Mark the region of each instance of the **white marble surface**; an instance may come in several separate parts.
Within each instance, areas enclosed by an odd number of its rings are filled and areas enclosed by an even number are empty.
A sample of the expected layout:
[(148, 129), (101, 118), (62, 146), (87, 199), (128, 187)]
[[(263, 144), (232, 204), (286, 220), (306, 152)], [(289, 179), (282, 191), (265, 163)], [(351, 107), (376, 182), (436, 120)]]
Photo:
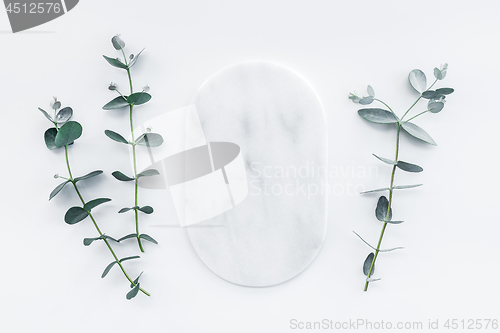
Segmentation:
[(298, 75), (285, 67), (268, 63), (244, 63), (227, 68), (214, 75), (202, 85), (193, 102), (196, 106), (207, 141), (219, 141), (232, 142), (240, 146), (246, 169), (249, 189), (249, 194), (243, 202), (231, 210), (214, 218), (199, 223), (197, 228), (187, 228), (192, 245), (203, 262), (221, 278), (239, 285), (259, 287), (276, 285), (292, 278), (304, 270), (314, 259), (319, 252), (325, 239), (327, 210), (326, 195), (323, 191), (326, 179), (324, 174), (317, 171), (322, 167), (326, 169), (327, 159), (326, 151), (327, 135), (325, 115), (318, 97), (310, 86)]

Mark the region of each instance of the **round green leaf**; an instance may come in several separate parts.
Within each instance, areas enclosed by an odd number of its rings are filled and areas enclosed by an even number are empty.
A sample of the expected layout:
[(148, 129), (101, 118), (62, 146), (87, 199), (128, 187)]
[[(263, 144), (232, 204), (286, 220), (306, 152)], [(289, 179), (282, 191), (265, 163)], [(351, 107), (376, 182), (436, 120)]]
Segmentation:
[(135, 297), (138, 293), (140, 287), (140, 283), (137, 283), (133, 289), (127, 293), (126, 298), (128, 300), (129, 300)]
[(436, 143), (428, 133), (417, 125), (410, 122), (405, 122), (402, 124), (402, 128), (408, 133), (412, 136), (418, 139), (435, 146), (437, 145)]
[(111, 263), (106, 267), (101, 276), (101, 278), (103, 278), (108, 274), (110, 270), (117, 262), (115, 261)]
[(135, 65), (135, 62), (136, 64), (138, 58), (144, 50), (144, 49), (142, 50), (136, 55), (131, 60), (128, 67), (130, 68)]
[(110, 110), (119, 109), (124, 107), (129, 106), (129, 104), (125, 98), (121, 96), (119, 96), (115, 98), (102, 107), (103, 110)]
[(110, 64), (115, 67), (123, 69), (127, 69), (127, 66), (118, 59), (111, 58), (103, 55), (103, 56), (109, 64)]
[(137, 179), (141, 178), (139, 177), (152, 176), (159, 175), (160, 173), (155, 169), (149, 169), (137, 174)]
[(64, 186), (70, 182), (69, 180), (66, 181), (60, 184), (50, 193), (49, 197), (49, 201), (59, 193), (64, 187)]
[(374, 154), (371, 154), (381, 161), (387, 164), (392, 165), (396, 165), (397, 163), (396, 161), (389, 159), (380, 157)]
[(427, 83), (425, 74), (422, 71), (418, 69), (414, 69), (409, 73), (409, 77), (408, 78), (411, 85), (417, 92), (421, 93), (425, 91), (426, 89)]
[(60, 147), (70, 144), (81, 136), (83, 130), (81, 125), (77, 122), (73, 121), (69, 121), (62, 126), (57, 133), (55, 140), (55, 146)]
[[(377, 206), (375, 212), (377, 219), (380, 221), (389, 221), (392, 219), (392, 207), (389, 211), (389, 215), (387, 216), (387, 212), (389, 203), (386, 197), (385, 196), (381, 196), (377, 202)], [(387, 220), (386, 220), (386, 216), (387, 218)]]
[(375, 93), (373, 88), (369, 85), (367, 87), (367, 93), (370, 95), (368, 96), (375, 97)]
[(88, 212), (82, 208), (80, 207), (74, 206), (76, 207), (71, 207), (66, 213), (64, 218), (66, 223), (71, 224), (75, 224), (81, 221), (87, 217), (88, 216)]
[(372, 96), (366, 96), (368, 97), (364, 97), (359, 100), (359, 104), (363, 105), (367, 105), (370, 104), (374, 101), (374, 97)]
[(140, 234), (139, 238), (141, 238), (150, 242), (155, 243), (153, 244), (157, 244), (159, 243), (150, 236), (146, 234)]
[(454, 91), (454, 89), (452, 88), (438, 88), (440, 89), (436, 89), (436, 93), (442, 94), (444, 95), (448, 95), (453, 93)]
[(88, 179), (94, 177), (103, 173), (103, 171), (101, 170), (98, 170), (91, 172), (83, 176), (74, 178), (74, 183), (77, 183), (78, 181)]
[(133, 207), (129, 208), (125, 208), (119, 209), (121, 210), (117, 213), (122, 213), (127, 212), (131, 210), (135, 210), (139, 208), (139, 206), (135, 206)]
[(117, 142), (128, 144), (129, 143), (124, 137), (117, 133), (113, 131), (109, 130), (105, 130), (105, 135), (109, 137), (111, 139)]
[(54, 121), (50, 115), (44, 110), (39, 107), (38, 108), (44, 115), (47, 119), (53, 123)]
[[(118, 242), (120, 242), (124, 240), (132, 238), (136, 238), (137, 236), (137, 234), (133, 233), (134, 234), (130, 234), (123, 237), (119, 239), (118, 238)], [(126, 258), (122, 259), (121, 258), (120, 262), (128, 259)]]
[(388, 124), (391, 123), (397, 123), (398, 119), (396, 118), (392, 112), (386, 110), (375, 108), (370, 108), (368, 109), (362, 109), (358, 110), (358, 114), (363, 118), (368, 121), (376, 123)]
[(149, 101), (152, 97), (151, 95), (145, 92), (140, 92), (138, 93), (134, 93), (127, 97), (127, 101), (129, 104), (138, 105), (144, 104)]
[[(372, 251), (367, 257), (364, 262), (363, 267), (363, 272), (367, 277), (370, 272), (370, 268), (371, 268), (374, 257), (374, 253)], [(375, 266), (373, 266), (371, 272), (370, 276), (371, 275), (373, 274), (375, 270)]]
[(97, 198), (99, 199), (95, 199), (88, 202), (83, 206), (83, 209), (87, 211), (90, 211), (97, 206), (103, 204), (103, 203), (111, 201), (111, 199), (107, 198)]
[(417, 165), (409, 163), (402, 161), (398, 161), (396, 166), (402, 170), (409, 172), (416, 172), (414, 173), (422, 172), (423, 170), (423, 168)]
[(124, 48), (125, 47), (125, 43), (124, 42), (119, 36), (120, 35), (114, 35), (116, 36), (112, 37), (112, 42), (113, 46), (116, 50), (120, 50)]
[(141, 136), (139, 140), (136, 141), (136, 144), (139, 145), (151, 147), (155, 147), (159, 146), (163, 143), (163, 139), (161, 135), (156, 133), (147, 133), (142, 136)]
[(120, 171), (116, 171), (111, 174), (118, 180), (123, 181), (130, 181), (135, 180), (135, 178), (131, 178), (127, 176), (121, 172)]
[(60, 148), (59, 147), (55, 145), (55, 138), (57, 134), (57, 129), (55, 128), (50, 128), (44, 133), (44, 137), (45, 143), (48, 149), (51, 150), (58, 148)]
[(442, 102), (431, 102), (433, 103), (429, 103), (428, 106), (429, 111), (433, 113), (439, 113), (444, 107), (444, 103)]
[(71, 107), (66, 107), (62, 109), (56, 114), (55, 122), (59, 124), (65, 123), (66, 122), (72, 117), (73, 113), (73, 111)]
[(145, 206), (138, 208), (138, 210), (146, 214), (150, 214), (154, 212), (153, 208), (150, 206)]

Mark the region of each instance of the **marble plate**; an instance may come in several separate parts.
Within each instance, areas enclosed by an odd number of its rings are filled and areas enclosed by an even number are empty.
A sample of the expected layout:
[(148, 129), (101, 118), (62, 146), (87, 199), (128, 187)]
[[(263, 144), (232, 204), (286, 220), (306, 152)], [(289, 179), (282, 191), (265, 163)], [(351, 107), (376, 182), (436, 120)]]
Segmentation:
[(327, 220), (327, 135), (325, 114), (317, 95), (308, 83), (293, 71), (278, 65), (267, 63), (245, 63), (229, 67), (215, 74), (202, 85), (194, 99), (193, 103), (196, 107), (206, 139), (212, 142), (232, 142), (240, 147), (247, 175), (248, 195), (242, 202), (229, 211), (186, 228), (192, 245), (202, 261), (216, 274), (227, 281), (243, 286), (262, 287), (275, 285), (291, 279), (307, 268), (318, 254), (325, 239)]

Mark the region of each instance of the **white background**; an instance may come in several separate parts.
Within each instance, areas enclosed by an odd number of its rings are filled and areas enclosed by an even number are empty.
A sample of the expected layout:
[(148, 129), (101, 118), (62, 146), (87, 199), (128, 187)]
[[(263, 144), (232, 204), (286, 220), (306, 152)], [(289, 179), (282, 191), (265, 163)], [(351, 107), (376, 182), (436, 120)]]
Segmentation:
[[(498, 125), (500, 113), (497, 107), (500, 71), (498, 1), (279, 1), (275, 0), (233, 1), (93, 1), (85, 0), (63, 17), (23, 33), (12, 34), (5, 11), (0, 11), (0, 79), (2, 128), (1, 163), (0, 324), (3, 332), (289, 332), (291, 318), (302, 322), (328, 320), (336, 322), (364, 319), (374, 322), (423, 322), (423, 327), (438, 319), (441, 330), (446, 319), (499, 319), (500, 229), (498, 215)], [(149, 83), (153, 100), (137, 112), (137, 122), (189, 104), (201, 84), (216, 71), (238, 62), (261, 60), (283, 64), (300, 73), (315, 88), (324, 106), (328, 123), (330, 164), (345, 172), (329, 180), (340, 190), (329, 198), (328, 234), (323, 249), (311, 266), (296, 278), (276, 287), (258, 289), (235, 286), (217, 277), (198, 259), (183, 228), (156, 228), (151, 225), (177, 223), (168, 197), (141, 190), (140, 201), (155, 207), (157, 213), (142, 218), (143, 231), (158, 239), (160, 246), (148, 245), (141, 259), (126, 265), (134, 276), (143, 269), (142, 286), (153, 294), (150, 298), (140, 295), (131, 302), (124, 299), (129, 286), (116, 268), (103, 280), (99, 274), (112, 259), (101, 242), (84, 248), (82, 238), (96, 236), (89, 219), (72, 227), (62, 221), (66, 209), (79, 202), (69, 187), (49, 203), (48, 194), (60, 182), (52, 178), (54, 173), (66, 174), (62, 152), (46, 150), (42, 134), (50, 125), (36, 107), (48, 108), (52, 95), (74, 108), (76, 119), (84, 125), (84, 134), (71, 149), (70, 158), (76, 176), (101, 168), (106, 174), (80, 184), (85, 198), (110, 197), (114, 200), (96, 210), (96, 218), (106, 233), (119, 237), (133, 227), (132, 215), (118, 216), (116, 210), (133, 202), (133, 187), (115, 181), (109, 173), (128, 168), (127, 150), (103, 136), (105, 128), (127, 133), (126, 111), (103, 111), (100, 107), (115, 96), (106, 89), (111, 80), (126, 90), (125, 73), (108, 65), (100, 55), (118, 56), (109, 39), (120, 32), (130, 53), (147, 47), (132, 73), (137, 88)], [(383, 278), (364, 293), (361, 266), (369, 250), (351, 231), (355, 230), (375, 244), (382, 225), (373, 218), (377, 195), (361, 196), (347, 190), (357, 183), (368, 189), (388, 186), (390, 168), (370, 155), (393, 156), (395, 132), (363, 121), (356, 112), (359, 107), (347, 99), (349, 91), (364, 93), (367, 83), (373, 86), (378, 96), (402, 114), (417, 96), (406, 81), (409, 70), (421, 68), (431, 81), (433, 67), (448, 62), (448, 75), (441, 85), (456, 88), (442, 113), (426, 115), (415, 121), (432, 135), (439, 145), (434, 148), (402, 134), (400, 158), (425, 167), (421, 174), (396, 173), (399, 184), (424, 183), (424, 187), (394, 193), (394, 216), (407, 222), (388, 228), (383, 247), (402, 246), (406, 249), (379, 256), (376, 275)], [(116, 245), (121, 256), (137, 254), (134, 242)], [(363, 177), (351, 171), (377, 166), (378, 175)]]

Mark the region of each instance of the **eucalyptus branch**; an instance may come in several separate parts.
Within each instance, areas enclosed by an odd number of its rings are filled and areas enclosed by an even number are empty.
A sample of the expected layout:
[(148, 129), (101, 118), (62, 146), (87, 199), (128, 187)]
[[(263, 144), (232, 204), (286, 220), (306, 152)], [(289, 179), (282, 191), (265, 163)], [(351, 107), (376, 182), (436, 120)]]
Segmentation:
[(130, 144), (132, 146), (133, 168), (133, 177), (130, 177), (119, 171), (111, 173), (118, 181), (134, 181), (134, 206), (131, 208), (122, 208), (118, 213), (123, 213), (132, 210), (134, 211), (135, 223), (135, 232), (119, 239), (122, 240), (136, 238), (140, 251), (144, 253), (144, 248), (141, 240), (146, 240), (157, 245), (157, 241), (147, 234), (141, 234), (139, 230), (139, 211), (146, 214), (151, 214), (155, 210), (150, 206), (139, 207), (138, 192), (139, 178), (146, 176), (152, 176), (160, 174), (157, 170), (151, 169), (138, 173), (137, 167), (136, 148), (139, 145), (150, 147), (157, 147), (163, 143), (163, 138), (158, 133), (150, 133), (150, 129), (145, 133), (141, 134), (137, 139), (135, 138), (133, 116), (134, 106), (145, 104), (151, 99), (151, 95), (147, 93), (149, 90), (149, 86), (145, 86), (141, 92), (134, 93), (133, 89), (132, 78), (130, 69), (136, 62), (142, 51), (135, 56), (131, 54), (128, 61), (124, 50), (125, 44), (118, 35), (111, 39), (114, 48), (122, 53), (124, 61), (104, 56), (108, 63), (115, 67), (126, 70), (130, 92), (130, 96), (124, 96), (117, 88), (117, 84), (111, 83), (107, 89), (117, 91), (119, 96), (108, 103), (102, 108), (105, 110), (119, 109), (128, 107), (129, 111), (129, 121), (131, 141), (127, 141), (122, 135), (110, 130), (106, 130), (105, 133), (111, 139), (120, 143)]
[(137, 256), (118, 259), (118, 258), (109, 241), (119, 242), (117, 240), (102, 233), (91, 211), (96, 207), (112, 200), (107, 198), (99, 198), (86, 202), (80, 192), (77, 185), (78, 182), (102, 174), (102, 170), (97, 170), (80, 177), (74, 178), (69, 161), (68, 150), (68, 146), (73, 144), (81, 135), (83, 130), (82, 126), (76, 121), (69, 121), (73, 114), (73, 110), (69, 106), (57, 111), (62, 104), (55, 98), (54, 102), (50, 104), (56, 113), (54, 117), (50, 116), (47, 112), (40, 108), (39, 109), (55, 127), (47, 129), (44, 136), (47, 148), (51, 150), (64, 147), (66, 167), (70, 178), (60, 176), (57, 174), (53, 177), (65, 179), (66, 181), (58, 185), (49, 196), (49, 200), (56, 196), (68, 183), (72, 184), (75, 191), (81, 202), (82, 207), (76, 206), (70, 208), (66, 213), (64, 219), (66, 223), (72, 225), (82, 221), (88, 216), (91, 220), (99, 236), (94, 238), (84, 238), (83, 243), (86, 247), (98, 240), (102, 240), (115, 260), (106, 267), (101, 277), (104, 278), (115, 264), (117, 264), (126, 278), (130, 283), (131, 290), (127, 293), (126, 298), (130, 299), (135, 297), (139, 291), (150, 297), (150, 294), (140, 287), (139, 278), (132, 280), (126, 271), (122, 263), (127, 260), (140, 258)]
[[(396, 249), (400, 249), (400, 247), (387, 250), (381, 250), (382, 241), (387, 228), (388, 224), (400, 224), (404, 221), (392, 221), (392, 211), (393, 193), (394, 189), (404, 189), (415, 188), (422, 184), (398, 186), (394, 185), (395, 174), (397, 168), (407, 172), (420, 172), (424, 169), (417, 165), (399, 160), (400, 144), (400, 134), (402, 129), (415, 138), (423, 141), (432, 145), (437, 145), (426, 131), (410, 121), (428, 112), (437, 113), (443, 110), (446, 96), (454, 92), (453, 88), (443, 88), (431, 90), (437, 81), (445, 78), (447, 70), (447, 63), (440, 68), (434, 68), (434, 75), (436, 79), (430, 87), (426, 89), (427, 83), (425, 74), (421, 71), (417, 69), (410, 72), (409, 77), (409, 81), (411, 85), (420, 95), (414, 103), (409, 108), (400, 119), (390, 107), (386, 103), (379, 99), (375, 98), (375, 92), (371, 86), (367, 87), (368, 96), (364, 97), (360, 97), (355, 94), (351, 93), (349, 97), (353, 102), (365, 105), (371, 104), (373, 101), (377, 101), (386, 106), (389, 110), (374, 108), (358, 109), (358, 114), (366, 120), (374, 123), (385, 124), (396, 124), (396, 147), (394, 160), (380, 157), (374, 154), (373, 155), (381, 161), (392, 166), (392, 169), (389, 188), (385, 188), (362, 192), (362, 194), (384, 191), (389, 191), (389, 200), (384, 196), (379, 197), (375, 211), (376, 218), (383, 224), (376, 248), (371, 245), (355, 232), (355, 234), (366, 244), (375, 251), (370, 253), (365, 260), (363, 266), (363, 272), (366, 276), (364, 291), (367, 291), (370, 282), (381, 280), (372, 278), (375, 267), (375, 263), (380, 252), (388, 252)], [(426, 111), (421, 112), (405, 121), (402, 121), (408, 113), (422, 98), (429, 100)]]

